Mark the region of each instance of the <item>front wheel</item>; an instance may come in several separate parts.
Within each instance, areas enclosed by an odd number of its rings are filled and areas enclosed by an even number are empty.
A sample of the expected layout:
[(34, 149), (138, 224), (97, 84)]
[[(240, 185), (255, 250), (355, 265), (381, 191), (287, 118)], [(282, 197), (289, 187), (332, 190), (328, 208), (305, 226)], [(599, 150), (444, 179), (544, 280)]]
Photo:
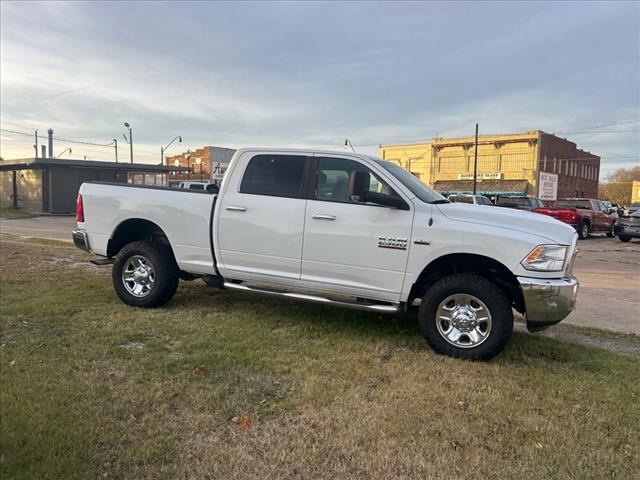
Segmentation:
[(147, 241), (137, 241), (124, 246), (118, 254), (114, 262), (112, 272), (112, 279), (115, 291), (122, 301), (129, 305), (145, 308), (151, 308), (160, 306), (168, 302), (174, 296), (179, 280), (179, 271), (172, 252), (169, 247), (155, 242)]
[(502, 351), (510, 339), (513, 331), (513, 314), (510, 301), (501, 289), (494, 283), (478, 275), (465, 273), (447, 276), (431, 286), (424, 296), (419, 311), (419, 322), (421, 330), (428, 344), (438, 353), (446, 355), (474, 360), (489, 360)]
[(615, 232), (614, 225), (616, 224), (611, 224), (609, 231), (607, 231), (606, 236), (610, 238), (616, 237), (615, 236)]
[(618, 237), (620, 241), (624, 242), (628, 242), (630, 241), (632, 237), (631, 236), (623, 235), (619, 235)]

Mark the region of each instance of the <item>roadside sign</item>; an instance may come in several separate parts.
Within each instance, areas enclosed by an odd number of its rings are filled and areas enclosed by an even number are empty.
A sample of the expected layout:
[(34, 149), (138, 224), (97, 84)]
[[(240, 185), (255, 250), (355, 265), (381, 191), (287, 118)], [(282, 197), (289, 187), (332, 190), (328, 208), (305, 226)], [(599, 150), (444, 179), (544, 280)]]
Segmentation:
[(211, 180), (215, 183), (220, 184), (226, 171), (229, 164), (228, 162), (213, 162), (212, 166), (211, 175)]
[(543, 172), (539, 172), (539, 181), (538, 198), (542, 200), (553, 201), (557, 200), (558, 176), (557, 174)]

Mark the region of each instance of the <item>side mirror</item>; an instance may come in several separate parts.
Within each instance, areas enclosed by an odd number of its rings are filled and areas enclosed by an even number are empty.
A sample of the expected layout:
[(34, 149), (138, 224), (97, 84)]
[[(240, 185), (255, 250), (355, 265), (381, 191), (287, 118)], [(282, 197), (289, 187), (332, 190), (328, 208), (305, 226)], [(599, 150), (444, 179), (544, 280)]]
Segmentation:
[(408, 205), (399, 197), (391, 195), (370, 191), (370, 173), (363, 171), (353, 171), (350, 176), (349, 187), (349, 196), (352, 201), (363, 202), (368, 202), (389, 207), (405, 210), (409, 209)]

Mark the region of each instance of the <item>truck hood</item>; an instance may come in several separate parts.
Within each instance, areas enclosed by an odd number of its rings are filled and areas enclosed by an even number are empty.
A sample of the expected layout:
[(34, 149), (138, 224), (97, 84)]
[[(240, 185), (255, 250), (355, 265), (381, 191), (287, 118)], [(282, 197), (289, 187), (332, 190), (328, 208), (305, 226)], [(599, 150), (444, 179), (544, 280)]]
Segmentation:
[(491, 226), (518, 231), (545, 238), (554, 243), (570, 245), (575, 234), (575, 230), (570, 226), (550, 216), (537, 213), (527, 212), (513, 209), (487, 206), (470, 205), (460, 203), (438, 204), (437, 207), (440, 212), (447, 217), (454, 220)]

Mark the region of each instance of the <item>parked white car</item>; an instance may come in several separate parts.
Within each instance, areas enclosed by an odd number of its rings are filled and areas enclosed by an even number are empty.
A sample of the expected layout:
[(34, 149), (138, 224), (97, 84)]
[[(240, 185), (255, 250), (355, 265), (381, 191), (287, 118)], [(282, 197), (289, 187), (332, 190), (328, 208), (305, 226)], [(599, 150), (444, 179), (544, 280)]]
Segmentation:
[(139, 307), (157, 307), (172, 299), (180, 279), (203, 278), (209, 285), (387, 313), (407, 310), (420, 299), (418, 317), (421, 330), (430, 346), (439, 353), (474, 359), (490, 359), (503, 349), (513, 333), (513, 308), (526, 316), (529, 331), (541, 330), (562, 320), (574, 309), (579, 284), (571, 273), (577, 238), (574, 229), (547, 216), (505, 209), (485, 209), (449, 202), (400, 167), (377, 158), (354, 153), (267, 149), (242, 149), (235, 153), (217, 196), (198, 191), (93, 182), (82, 184), (78, 198), (77, 229), (72, 233), (76, 246), (106, 258), (96, 263), (113, 263), (113, 283), (116, 293), (127, 304)]
[(178, 184), (178, 188), (182, 189), (195, 190), (202, 190), (215, 193), (218, 193), (219, 187), (217, 184), (203, 181), (183, 181)]
[(482, 195), (472, 194), (453, 194), (448, 196), (448, 201), (455, 203), (463, 203), (479, 205), (483, 205), (492, 206), (493, 204), (488, 198)]

